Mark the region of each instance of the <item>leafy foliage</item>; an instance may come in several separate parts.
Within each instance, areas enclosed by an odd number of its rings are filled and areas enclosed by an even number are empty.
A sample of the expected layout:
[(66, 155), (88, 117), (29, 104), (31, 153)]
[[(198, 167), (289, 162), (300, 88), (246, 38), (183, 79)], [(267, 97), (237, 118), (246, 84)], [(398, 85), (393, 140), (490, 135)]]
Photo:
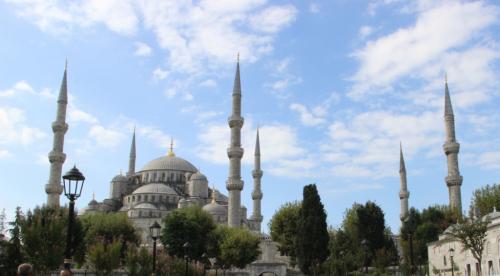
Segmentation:
[(326, 214), (315, 184), (305, 185), (303, 192), (303, 197), (302, 206), (300, 210), (299, 216), (297, 236), (297, 256), (300, 269), (307, 274), (318, 269), (328, 256), (329, 255), (328, 248), (329, 237), (327, 229), (326, 218)]
[(296, 201), (286, 203), (279, 208), (275, 213), (271, 219), (269, 223), (270, 233), (273, 240), (279, 244), (278, 249), (282, 255), (289, 256), (291, 260), (292, 266), (295, 262), (296, 253), (296, 237), (299, 217), (300, 213), (301, 203)]
[(88, 248), (88, 260), (91, 266), (94, 270), (97, 276), (111, 275), (113, 270), (120, 266), (121, 241), (117, 240), (116, 241), (108, 242), (104, 240), (95, 243)]
[(215, 231), (214, 236), (218, 242), (219, 246), (217, 251), (218, 253), (217, 258), (226, 268), (233, 267), (243, 268), (250, 263), (256, 260), (260, 253), (259, 248), (259, 238), (248, 230), (241, 228), (230, 228), (226, 226), (218, 226)]
[(152, 257), (149, 253), (147, 249), (143, 247), (139, 249), (133, 244), (129, 246), (126, 256), (125, 263), (127, 272), (129, 276), (134, 276), (149, 275), (153, 272), (152, 269)]
[(472, 217), (481, 217), (493, 211), (495, 209), (500, 210), (500, 185), (496, 184), (491, 185), (487, 185), (483, 187), (476, 189), (473, 193), (469, 210), (469, 215), (472, 219)]
[(207, 252), (209, 240), (211, 238), (211, 234), (215, 227), (212, 217), (198, 206), (193, 206), (187, 208), (177, 209), (172, 212), (165, 218), (163, 223), (161, 241), (165, 247), (168, 247), (169, 254), (174, 255), (183, 259), (185, 252), (183, 245), (187, 242), (191, 243), (187, 253), (190, 259), (199, 260), (202, 254)]

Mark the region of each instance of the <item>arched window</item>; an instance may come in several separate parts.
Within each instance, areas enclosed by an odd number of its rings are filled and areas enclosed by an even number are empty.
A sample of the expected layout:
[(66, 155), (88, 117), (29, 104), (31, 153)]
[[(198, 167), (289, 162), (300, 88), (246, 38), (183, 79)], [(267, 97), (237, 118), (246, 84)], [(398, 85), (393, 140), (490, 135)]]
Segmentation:
[(153, 181), (156, 181), (157, 177), (156, 171), (154, 174), (153, 172)]
[(141, 195), (138, 195), (138, 199), (137, 199), (140, 203), (141, 199)]
[(132, 196), (132, 202), (135, 202), (135, 196)]
[(174, 173), (171, 173), (171, 180), (174, 181), (175, 181), (175, 177)]
[(152, 195), (151, 197), (151, 201), (154, 202), (155, 200), (155, 195)]
[(148, 195), (145, 195), (144, 197), (144, 201), (148, 201)]
[(162, 173), (162, 177), (161, 180), (162, 182), (165, 181), (165, 173)]

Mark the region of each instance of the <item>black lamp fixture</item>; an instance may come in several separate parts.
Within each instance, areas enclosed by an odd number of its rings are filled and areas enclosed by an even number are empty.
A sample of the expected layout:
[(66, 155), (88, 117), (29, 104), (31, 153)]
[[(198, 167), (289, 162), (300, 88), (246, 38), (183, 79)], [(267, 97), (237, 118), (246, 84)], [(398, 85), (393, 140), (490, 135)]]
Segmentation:
[(161, 226), (159, 225), (157, 221), (156, 221), (149, 227), (151, 237), (153, 240), (153, 272), (156, 273), (156, 242), (157, 240), (160, 236)]
[(77, 169), (76, 165), (62, 177), (63, 181), (64, 193), (66, 197), (70, 200), (69, 205), (69, 216), (67, 232), (67, 238), (64, 263), (64, 268), (70, 271), (71, 267), (72, 259), (72, 243), (73, 239), (72, 236), (74, 220), (74, 210), (75, 200), (80, 197), (83, 186), (85, 179), (84, 175)]
[(184, 250), (185, 256), (184, 254), (185, 262), (185, 276), (188, 276), (188, 264), (189, 254), (188, 256), (190, 246), (191, 246), (189, 242), (185, 242), (182, 247), (184, 248)]
[(455, 252), (454, 248), (450, 248), (449, 250), (450, 258), (451, 268), (451, 272), (452, 276), (454, 276), (454, 265), (453, 261), (454, 255), (454, 250)]

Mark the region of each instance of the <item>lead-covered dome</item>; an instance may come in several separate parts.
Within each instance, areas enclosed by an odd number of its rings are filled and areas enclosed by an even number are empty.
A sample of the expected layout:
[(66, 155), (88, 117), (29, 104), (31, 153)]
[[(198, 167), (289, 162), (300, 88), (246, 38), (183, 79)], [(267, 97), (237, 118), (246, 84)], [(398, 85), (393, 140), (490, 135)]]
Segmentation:
[(143, 167), (141, 171), (164, 170), (177, 171), (190, 172), (194, 173), (197, 171), (196, 167), (189, 162), (179, 157), (172, 155), (163, 156), (150, 161)]
[(177, 195), (177, 193), (170, 187), (164, 184), (156, 183), (152, 183), (140, 187), (136, 189), (133, 193), (134, 194), (142, 194), (146, 193), (151, 194), (149, 193), (162, 194), (166, 194)]

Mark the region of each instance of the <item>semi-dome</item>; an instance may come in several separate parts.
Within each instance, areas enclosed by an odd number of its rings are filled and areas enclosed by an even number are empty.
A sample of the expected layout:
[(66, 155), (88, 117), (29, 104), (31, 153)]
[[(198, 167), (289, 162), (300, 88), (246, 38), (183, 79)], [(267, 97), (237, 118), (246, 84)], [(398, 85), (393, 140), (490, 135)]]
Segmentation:
[(186, 160), (181, 158), (174, 155), (166, 155), (168, 156), (163, 156), (150, 161), (143, 167), (141, 171), (162, 170), (180, 171), (189, 172), (193, 173), (197, 171), (196, 167)]
[(196, 173), (192, 174), (190, 180), (191, 180), (208, 181), (205, 175), (198, 171)]
[(139, 187), (132, 193), (135, 194), (151, 193), (160, 194), (166, 194), (177, 195), (177, 193), (170, 187), (164, 184), (158, 183), (152, 183)]
[(112, 180), (112, 182), (128, 182), (128, 178), (120, 173), (120, 174), (115, 176)]
[(212, 215), (227, 215), (227, 211), (226, 208), (215, 202), (211, 202), (213, 203), (206, 204), (202, 209)]
[(158, 209), (153, 204), (149, 203), (141, 203), (136, 205), (132, 208), (135, 209)]

